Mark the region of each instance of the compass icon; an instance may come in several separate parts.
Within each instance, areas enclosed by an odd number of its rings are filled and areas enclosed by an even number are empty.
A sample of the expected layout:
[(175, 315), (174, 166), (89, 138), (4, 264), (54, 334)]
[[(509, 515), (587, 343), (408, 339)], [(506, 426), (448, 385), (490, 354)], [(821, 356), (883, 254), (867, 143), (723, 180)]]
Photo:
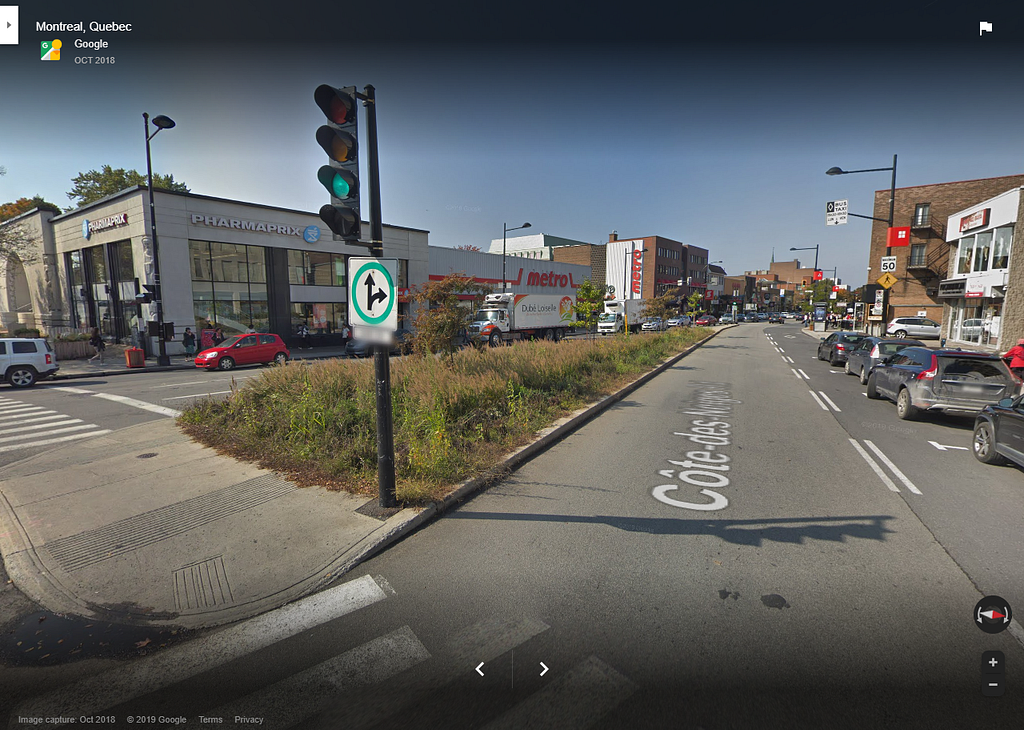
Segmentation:
[(1012, 611), (1007, 601), (999, 596), (986, 596), (977, 603), (974, 609), (974, 619), (978, 628), (987, 633), (996, 634), (1006, 629), (1012, 619)]

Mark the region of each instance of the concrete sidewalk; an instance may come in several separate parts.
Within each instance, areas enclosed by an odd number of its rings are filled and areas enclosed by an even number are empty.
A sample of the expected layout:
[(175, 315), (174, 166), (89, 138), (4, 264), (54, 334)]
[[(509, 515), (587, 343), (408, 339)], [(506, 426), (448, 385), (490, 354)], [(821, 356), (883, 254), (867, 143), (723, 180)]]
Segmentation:
[(506, 473), (615, 403), (728, 327), (716, 332), (619, 391), (555, 423), (485, 476), (464, 482), (446, 501), (423, 508), (381, 510), (374, 499), (316, 488), (300, 488), (272, 472), (224, 456), (183, 436), (171, 418), (147, 423), (145, 428), (126, 428), (64, 448), (56, 448), (5, 466), (0, 486), (0, 548), (9, 577), (23, 593), (49, 611), (127, 624), (193, 628), (212, 626), (254, 616), (313, 592), (446, 509)]

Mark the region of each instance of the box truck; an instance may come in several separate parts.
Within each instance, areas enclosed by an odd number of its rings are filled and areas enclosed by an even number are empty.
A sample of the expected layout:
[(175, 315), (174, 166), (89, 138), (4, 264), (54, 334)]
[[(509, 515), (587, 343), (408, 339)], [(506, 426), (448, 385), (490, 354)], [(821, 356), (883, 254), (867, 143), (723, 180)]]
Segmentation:
[(516, 340), (537, 338), (557, 341), (563, 338), (567, 331), (574, 324), (573, 297), (565, 295), (526, 294), (504, 293), (487, 295), (483, 306), (475, 312), (473, 321), (468, 328), (469, 339), (478, 345), (486, 344), (493, 346)]
[(605, 311), (598, 319), (598, 332), (603, 335), (608, 334), (614, 334), (627, 330), (631, 332), (639, 332), (642, 325), (642, 312), (646, 306), (646, 300), (636, 299), (628, 299), (626, 300), (610, 300), (605, 302)]

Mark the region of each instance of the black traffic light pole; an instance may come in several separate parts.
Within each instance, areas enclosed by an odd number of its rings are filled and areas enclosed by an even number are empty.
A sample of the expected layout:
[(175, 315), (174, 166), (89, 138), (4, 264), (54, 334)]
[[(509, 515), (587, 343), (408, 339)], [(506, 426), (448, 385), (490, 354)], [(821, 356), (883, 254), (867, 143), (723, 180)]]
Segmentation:
[[(379, 506), (384, 508), (397, 506), (395, 478), (393, 425), (390, 374), (390, 348), (385, 345), (375, 345), (374, 358), (376, 389)], [(374, 86), (366, 85), (363, 94), (356, 94), (367, 109), (367, 138), (369, 147), (368, 164), (370, 191), (371, 256), (383, 257), (383, 241), (376, 116)]]

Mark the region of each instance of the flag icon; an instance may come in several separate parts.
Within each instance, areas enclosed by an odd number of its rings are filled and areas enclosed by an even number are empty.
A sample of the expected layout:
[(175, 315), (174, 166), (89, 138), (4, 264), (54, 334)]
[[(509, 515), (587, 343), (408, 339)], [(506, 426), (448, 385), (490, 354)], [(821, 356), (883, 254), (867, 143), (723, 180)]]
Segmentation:
[(41, 41), (41, 60), (45, 61), (49, 60), (53, 61), (60, 60), (60, 50), (62, 46), (62, 42), (58, 39), (53, 41)]
[(895, 227), (887, 229), (887, 246), (891, 247), (906, 246), (910, 245), (910, 233), (911, 229), (908, 225), (907, 227)]

